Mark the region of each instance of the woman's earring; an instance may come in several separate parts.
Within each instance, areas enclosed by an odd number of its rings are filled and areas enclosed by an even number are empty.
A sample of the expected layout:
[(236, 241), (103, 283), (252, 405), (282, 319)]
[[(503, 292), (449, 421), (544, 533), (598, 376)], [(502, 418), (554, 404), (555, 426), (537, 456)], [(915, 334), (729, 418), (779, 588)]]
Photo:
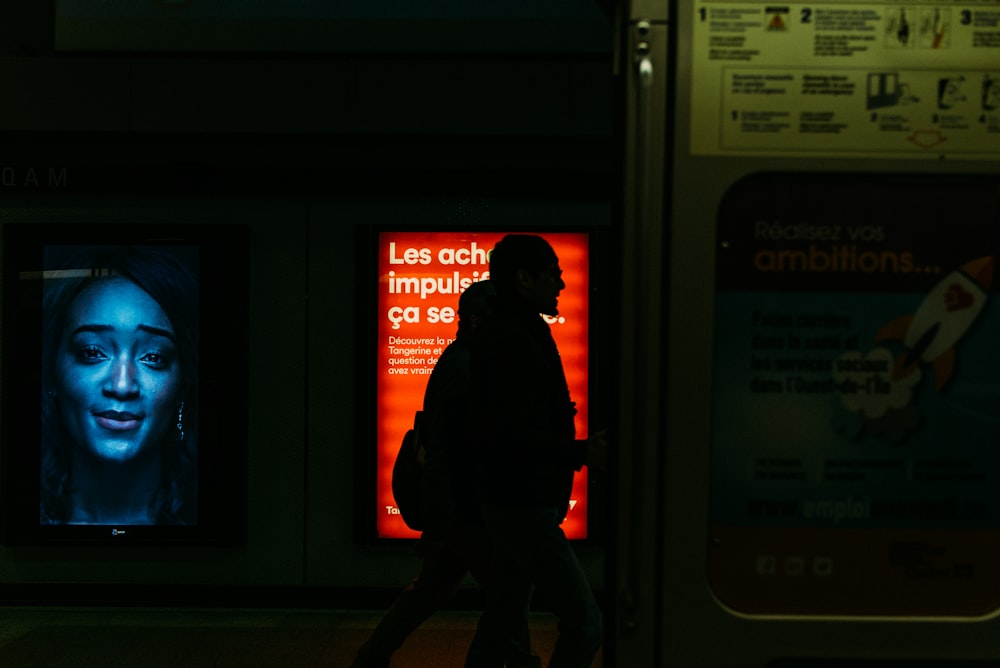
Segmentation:
[(185, 438), (185, 434), (183, 426), (183, 415), (184, 403), (183, 401), (178, 404), (178, 410), (176, 427), (178, 431), (178, 441), (183, 442)]

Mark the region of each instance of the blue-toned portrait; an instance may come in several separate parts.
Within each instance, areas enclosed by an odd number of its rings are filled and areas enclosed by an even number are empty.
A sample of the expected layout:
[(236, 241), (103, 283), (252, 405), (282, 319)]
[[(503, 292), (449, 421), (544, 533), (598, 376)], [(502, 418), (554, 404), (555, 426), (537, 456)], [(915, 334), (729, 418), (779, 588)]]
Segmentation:
[(162, 246), (121, 246), (77, 247), (55, 246), (46, 249), (44, 272), (40, 468), (40, 524), (45, 525), (191, 525), (197, 520), (199, 279), (196, 249)]

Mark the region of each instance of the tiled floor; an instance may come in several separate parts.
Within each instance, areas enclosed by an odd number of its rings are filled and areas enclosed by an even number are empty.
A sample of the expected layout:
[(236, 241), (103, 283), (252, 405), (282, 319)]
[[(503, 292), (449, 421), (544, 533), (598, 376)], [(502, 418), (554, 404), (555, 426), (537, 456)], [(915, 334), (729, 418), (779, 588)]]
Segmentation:
[[(347, 668), (356, 650), (382, 615), (380, 611), (241, 609), (0, 606), (0, 665), (4, 668), (174, 668), (284, 666)], [(438, 612), (413, 634), (393, 659), (393, 668), (460, 668), (478, 616), (471, 611)], [(555, 621), (549, 614), (537, 613), (531, 616), (533, 649), (546, 663), (556, 636)], [(599, 658), (593, 667), (602, 666)]]

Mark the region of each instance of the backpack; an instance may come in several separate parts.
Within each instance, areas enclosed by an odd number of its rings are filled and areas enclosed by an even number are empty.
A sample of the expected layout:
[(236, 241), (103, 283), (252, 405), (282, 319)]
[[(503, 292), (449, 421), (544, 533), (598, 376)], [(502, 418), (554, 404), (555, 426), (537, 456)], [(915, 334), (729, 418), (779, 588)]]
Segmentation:
[(398, 508), (405, 524), (410, 528), (417, 531), (423, 530), (424, 523), (421, 511), (420, 494), (421, 481), (425, 456), (425, 451), (420, 436), (420, 424), (422, 420), (422, 411), (416, 411), (414, 418), (414, 426), (405, 433), (395, 459), (392, 472), (391, 487)]

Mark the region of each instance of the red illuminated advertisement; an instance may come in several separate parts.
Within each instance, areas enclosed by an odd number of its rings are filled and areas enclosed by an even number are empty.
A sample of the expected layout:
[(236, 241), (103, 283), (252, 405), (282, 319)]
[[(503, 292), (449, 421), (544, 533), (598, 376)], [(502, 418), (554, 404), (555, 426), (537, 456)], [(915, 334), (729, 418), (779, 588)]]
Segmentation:
[[(422, 407), (425, 386), (436, 361), (457, 333), (459, 296), (469, 284), (489, 278), (488, 254), (505, 232), (392, 232), (381, 232), (378, 242), (378, 327), (376, 431), (377, 463), (376, 501), (376, 527), (379, 538), (414, 538), (419, 534), (407, 527), (401, 518), (391, 490), (391, 477), (394, 458), (404, 433), (413, 425), (414, 413)], [(559, 297), (559, 317), (547, 318), (560, 351), (572, 399), (577, 403), (576, 438), (587, 437), (588, 395), (589, 249), (587, 233), (558, 232), (542, 234), (558, 254), (566, 287)], [(582, 472), (575, 477), (569, 512), (562, 528), (570, 539), (581, 539), (587, 536), (587, 477)]]

